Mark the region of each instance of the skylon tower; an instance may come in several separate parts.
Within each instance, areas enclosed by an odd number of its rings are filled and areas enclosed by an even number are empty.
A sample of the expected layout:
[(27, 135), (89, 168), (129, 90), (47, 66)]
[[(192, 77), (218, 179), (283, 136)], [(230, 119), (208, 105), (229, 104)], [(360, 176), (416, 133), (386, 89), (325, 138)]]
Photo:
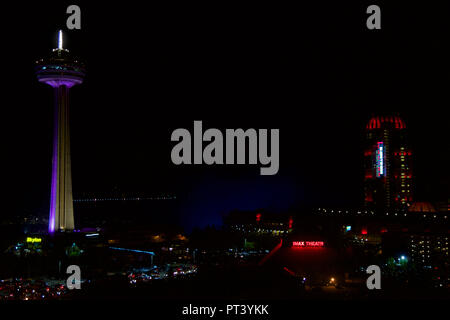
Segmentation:
[(70, 231), (74, 229), (73, 201), (72, 190), (71, 162), (69, 120), (69, 90), (72, 86), (82, 83), (85, 75), (85, 69), (83, 64), (72, 56), (67, 49), (63, 49), (63, 38), (62, 31), (59, 31), (58, 42), (58, 47), (52, 51), (48, 57), (38, 60), (35, 72), (39, 82), (45, 83), (53, 87), (55, 96), (54, 105), (54, 124), (51, 186), (50, 203), (49, 225), (48, 229), (51, 234), (57, 231)]

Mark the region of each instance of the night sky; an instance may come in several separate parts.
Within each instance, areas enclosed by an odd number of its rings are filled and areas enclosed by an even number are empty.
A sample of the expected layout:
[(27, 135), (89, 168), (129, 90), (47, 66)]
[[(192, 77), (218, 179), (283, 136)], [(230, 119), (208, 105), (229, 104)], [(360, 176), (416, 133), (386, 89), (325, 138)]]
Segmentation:
[[(234, 209), (270, 208), (277, 211), (304, 205), (355, 206), (362, 204), (362, 143), (365, 124), (373, 114), (398, 113), (407, 123), (410, 143), (414, 153), (415, 199), (441, 202), (448, 198), (448, 84), (448, 27), (444, 8), (437, 5), (403, 4), (380, 4), (382, 12), (382, 30), (366, 30), (366, 4), (328, 4), (324, 2), (293, 7), (254, 4), (249, 7), (221, 5), (172, 5), (165, 7), (125, 3), (94, 6), (80, 1), (82, 30), (69, 31), (65, 26), (67, 5), (74, 3), (15, 5), (3, 9), (2, 23), (2, 128), (6, 143), (3, 149), (4, 169), (4, 203), (13, 204), (2, 215), (48, 214), (52, 131), (53, 93), (51, 88), (37, 82), (33, 70), (35, 60), (47, 55), (56, 45), (57, 30), (63, 28), (66, 47), (87, 64), (87, 77), (82, 85), (71, 89), (71, 116), (73, 193), (119, 190), (155, 194), (168, 192), (178, 195), (182, 211), (181, 224), (187, 228), (221, 222), (220, 215)], [(280, 170), (276, 176), (259, 176), (259, 166), (174, 166), (170, 159), (172, 130), (186, 128), (193, 132), (193, 120), (203, 120), (203, 128), (280, 128)]]

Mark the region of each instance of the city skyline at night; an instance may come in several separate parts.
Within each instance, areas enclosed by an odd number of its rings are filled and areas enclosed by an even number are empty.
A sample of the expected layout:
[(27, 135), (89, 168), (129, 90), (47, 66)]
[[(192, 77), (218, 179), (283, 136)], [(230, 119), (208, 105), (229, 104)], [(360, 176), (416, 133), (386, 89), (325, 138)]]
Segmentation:
[[(449, 184), (445, 176), (446, 154), (438, 137), (446, 136), (445, 121), (439, 108), (443, 83), (431, 75), (432, 70), (438, 70), (437, 58), (426, 59), (429, 52), (442, 52), (439, 41), (430, 41), (432, 48), (416, 48), (415, 42), (429, 36), (423, 29), (410, 33), (400, 29), (382, 39), (378, 36), (353, 32), (357, 25), (355, 9), (351, 9), (346, 20), (338, 22), (345, 28), (338, 45), (332, 34), (339, 32), (322, 26), (316, 33), (325, 40), (317, 44), (314, 37), (303, 34), (304, 51), (283, 40), (293, 36), (288, 21), (277, 28), (284, 36), (277, 38), (269, 35), (267, 40), (279, 49), (260, 50), (264, 44), (262, 34), (246, 45), (238, 35), (239, 25), (244, 31), (248, 27), (243, 17), (230, 32), (236, 36), (233, 40), (220, 36), (208, 45), (211, 33), (192, 25), (189, 30), (195, 35), (190, 42), (184, 38), (184, 30), (166, 29), (168, 38), (155, 36), (155, 49), (139, 67), (128, 68), (135, 55), (125, 47), (114, 47), (114, 32), (103, 33), (100, 39), (97, 31), (66, 31), (66, 44), (92, 67), (82, 86), (71, 88), (71, 102), (78, 107), (71, 112), (73, 192), (105, 192), (118, 188), (126, 192), (169, 193), (179, 194), (179, 201), (186, 199), (186, 215), (192, 216), (185, 226), (220, 223), (220, 214), (211, 216), (211, 211), (225, 211), (233, 209), (227, 198), (243, 209), (271, 206), (282, 209), (300, 203), (338, 205), (356, 205), (365, 200), (361, 189), (364, 173), (361, 167), (365, 125), (373, 115), (398, 112), (408, 125), (409, 140), (414, 144), (415, 197), (419, 200), (444, 201), (447, 197), (443, 190)], [(257, 176), (257, 168), (238, 167), (222, 168), (177, 168), (170, 161), (170, 133), (177, 128), (188, 126), (194, 119), (203, 119), (206, 126), (220, 129), (231, 128), (280, 127), (280, 158), (281, 168), (276, 177), (264, 180)], [(11, 147), (21, 160), (25, 158), (23, 149), (42, 156), (24, 170), (16, 169), (20, 177), (31, 176), (34, 182), (24, 193), (12, 192), (10, 197), (21, 205), (6, 214), (14, 215), (34, 211), (45, 217), (50, 208), (44, 200), (50, 193), (48, 165), (52, 152), (45, 143), (52, 134), (48, 101), (53, 98), (36, 83), (29, 82), (30, 97), (23, 97), (29, 116), (22, 120), (24, 128), (20, 134), (31, 138), (25, 140), (26, 148)], [(44, 29), (27, 31), (34, 51), (21, 50), (10, 59), (22, 74), (30, 74), (32, 62), (54, 45), (59, 12), (66, 9), (55, 6), (44, 10), (49, 19)], [(144, 35), (137, 18), (130, 26), (127, 42), (137, 43)], [(142, 73), (151, 74), (150, 86), (123, 80), (136, 77)], [(221, 42), (242, 47), (239, 55), (226, 51), (217, 51)], [(246, 66), (248, 81), (233, 76), (241, 66)], [(428, 68), (409, 68), (412, 64), (427, 59)], [(11, 101), (20, 93), (13, 87), (5, 97)], [(278, 61), (272, 65), (264, 72), (260, 66), (262, 61)], [(382, 50), (381, 43), (387, 43), (399, 53), (390, 54), (391, 50)], [(14, 119), (19, 116), (17, 109), (8, 109), (6, 114)], [(19, 29), (7, 36), (15, 46)], [(100, 30), (101, 22), (89, 21), (92, 30)], [(216, 208), (200, 201), (205, 198), (217, 203)], [(248, 189), (248, 199), (241, 198), (242, 192), (232, 190)], [(12, 168), (23, 168), (21, 161), (9, 163)], [(336, 46), (344, 48), (337, 53), (327, 54)], [(17, 188), (19, 179), (13, 179), (11, 191)], [(277, 113), (264, 116), (264, 112), (275, 108)], [(108, 95), (92, 95), (94, 88), (96, 92), (110, 92)], [(121, 60), (105, 53), (115, 51)], [(215, 30), (221, 35), (222, 29), (218, 21)], [(394, 77), (386, 77), (390, 69), (395, 71)], [(289, 78), (291, 74), (302, 74), (302, 78)], [(186, 50), (184, 54), (177, 50), (178, 44)], [(351, 43), (360, 43), (355, 53)], [(203, 52), (208, 46), (212, 52), (206, 56)], [(321, 12), (313, 5), (308, 11)], [(403, 36), (401, 43), (396, 43), (397, 36)], [(374, 68), (365, 68), (368, 60)], [(300, 61), (311, 61), (306, 67)], [(415, 91), (414, 99), (407, 94)], [(217, 60), (226, 64), (211, 64)], [(265, 195), (275, 192), (275, 198)], [(418, 78), (429, 79), (425, 84)], [(151, 87), (153, 94), (145, 94)], [(93, 6), (88, 12), (97, 12)], [(421, 110), (426, 104), (428, 112)], [(37, 6), (34, 12), (43, 10)], [(25, 65), (18, 61), (30, 61)]]
[(279, 302), (298, 307), (313, 301), (370, 301), (411, 299), (446, 300), (450, 297), (448, 138), (446, 52), (445, 11), (430, 5), (364, 4), (333, 2), (326, 5), (307, 2), (301, 8), (258, 5), (221, 7), (218, 11), (195, 4), (172, 5), (150, 4), (150, 11), (135, 5), (106, 6), (97, 4), (31, 4), (27, 11), (12, 3), (8, 17), (15, 26), (4, 33), (3, 72), (8, 81), (3, 84), (6, 153), (4, 207), (0, 215), (0, 301), (127, 301), (153, 311), (151, 302), (171, 303), (168, 310), (179, 315), (232, 314), (232, 301), (259, 310), (267, 300), (268, 313), (275, 316)]

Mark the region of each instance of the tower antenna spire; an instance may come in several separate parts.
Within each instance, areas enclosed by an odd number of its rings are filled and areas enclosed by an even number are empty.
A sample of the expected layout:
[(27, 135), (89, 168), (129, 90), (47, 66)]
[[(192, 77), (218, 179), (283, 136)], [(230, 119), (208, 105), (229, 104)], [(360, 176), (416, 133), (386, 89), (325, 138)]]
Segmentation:
[(63, 50), (63, 37), (62, 30), (59, 30), (58, 41), (58, 48), (59, 50)]

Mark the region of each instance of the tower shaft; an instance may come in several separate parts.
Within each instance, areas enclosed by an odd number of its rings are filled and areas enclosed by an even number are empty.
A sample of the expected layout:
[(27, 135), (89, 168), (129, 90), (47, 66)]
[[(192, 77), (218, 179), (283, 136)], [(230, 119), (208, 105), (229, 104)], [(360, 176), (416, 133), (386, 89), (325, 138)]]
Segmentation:
[(53, 232), (56, 230), (74, 230), (73, 204), (72, 187), (71, 167), (70, 146), (69, 102), (68, 96), (69, 94), (69, 88), (65, 85), (59, 85), (54, 87), (55, 96), (54, 117), (54, 135), (53, 146), (52, 169), (51, 197), (50, 212), (49, 231)]

